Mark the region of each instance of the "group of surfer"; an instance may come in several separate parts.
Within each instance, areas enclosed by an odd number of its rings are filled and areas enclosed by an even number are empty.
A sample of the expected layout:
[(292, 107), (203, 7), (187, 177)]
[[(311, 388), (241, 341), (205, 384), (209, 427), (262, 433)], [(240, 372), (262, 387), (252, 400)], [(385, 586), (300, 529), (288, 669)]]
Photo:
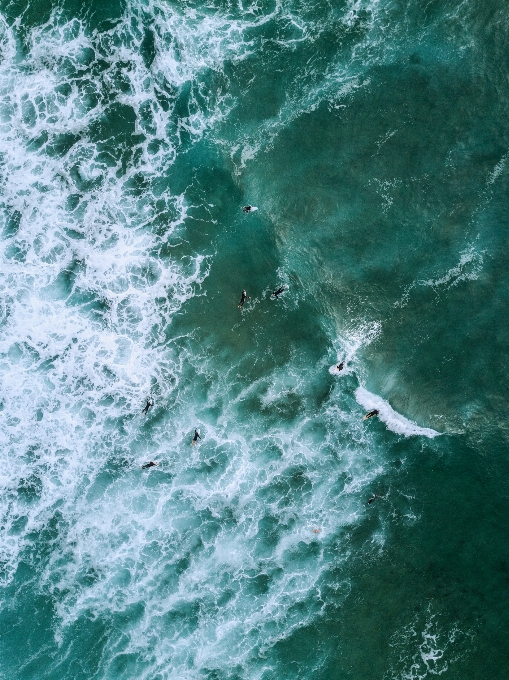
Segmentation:
[[(142, 470), (148, 469), (158, 465), (159, 463), (156, 461), (150, 461), (141, 466)], [(195, 429), (194, 435), (191, 444), (194, 445), (197, 443), (198, 439), (202, 439), (200, 435), (199, 430)], [(151, 406), (153, 405), (153, 401), (147, 399), (147, 403), (145, 407), (142, 412), (146, 414)]]
[[(242, 292), (240, 301), (238, 307), (241, 308), (243, 307), (245, 302), (250, 296), (247, 295), (247, 291), (243, 290)], [(275, 291), (270, 296), (276, 299), (286, 290), (286, 286), (282, 286)]]
[[(244, 306), (245, 302), (248, 298), (247, 291), (243, 289), (238, 307), (241, 308)], [(363, 420), (366, 420), (374, 417), (379, 414), (379, 410), (373, 409), (364, 415)], [(286, 290), (286, 286), (282, 286), (272, 293), (271, 298), (272, 296), (276, 299)], [(255, 206), (247, 205), (242, 207), (243, 213), (249, 213), (258, 209)], [(336, 367), (337, 371), (340, 372), (344, 369), (344, 362), (340, 362)]]
[[(282, 285), (270, 295), (276, 299), (286, 290), (286, 286)], [(238, 307), (242, 308), (248, 298), (247, 291), (243, 289)], [(376, 416), (379, 414), (379, 410), (373, 409), (364, 415), (363, 420), (366, 420)], [(147, 399), (146, 404), (142, 411), (142, 413), (146, 415), (154, 403), (152, 399)], [(245, 205), (242, 209), (244, 213), (249, 213), (257, 210), (257, 208), (251, 205)], [(198, 429), (195, 429), (194, 435), (191, 444), (194, 446), (201, 437)], [(158, 462), (151, 461), (141, 466), (141, 469), (148, 469), (158, 465)], [(344, 362), (340, 362), (336, 367), (337, 371), (340, 372), (344, 369)], [(369, 505), (377, 498), (382, 498), (377, 494), (371, 497), (368, 501)], [(316, 533), (319, 530), (315, 530)]]

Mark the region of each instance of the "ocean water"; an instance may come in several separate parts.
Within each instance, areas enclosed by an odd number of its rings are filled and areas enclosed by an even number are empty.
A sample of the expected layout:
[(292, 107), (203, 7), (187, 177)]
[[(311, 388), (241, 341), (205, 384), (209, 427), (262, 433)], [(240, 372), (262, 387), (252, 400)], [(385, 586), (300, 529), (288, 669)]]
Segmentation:
[[(483, 679), (503, 677), (509, 667), (508, 428), (506, 410), (509, 363), (507, 295), (509, 284), (509, 7), (497, 0), (244, 0), (89, 0), (0, 0), (0, 457), (0, 680), (365, 680)], [(240, 210), (246, 203), (259, 207), (249, 215)], [(238, 305), (243, 288), (249, 296), (242, 310)], [(287, 288), (276, 301), (270, 294), (280, 286)], [(202, 439), (190, 446), (196, 427)], [(362, 419), (374, 407), (379, 417)]]

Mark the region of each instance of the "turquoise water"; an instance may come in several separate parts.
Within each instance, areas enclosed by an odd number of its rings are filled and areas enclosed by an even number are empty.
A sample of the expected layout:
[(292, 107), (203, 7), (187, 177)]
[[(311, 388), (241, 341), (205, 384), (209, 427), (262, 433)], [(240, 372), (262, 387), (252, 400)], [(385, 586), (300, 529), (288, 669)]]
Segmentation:
[[(429, 679), (434, 677), (467, 680), (501, 677), (509, 665), (507, 642), (509, 563), (506, 506), (509, 494), (505, 407), (509, 360), (507, 337), (509, 147), (508, 8), (494, 0), (421, 3), (413, 0), (170, 3), (159, 0), (44, 2), (0, 2), (1, 319), (0, 342), (1, 406), (0, 679), (113, 680)], [(283, 284), (287, 288), (277, 301), (269, 295)], [(242, 310), (237, 307), (243, 288), (249, 296)], [(246, 203), (259, 207), (249, 215), (240, 210)], [(362, 421), (372, 407), (380, 417)], [(190, 446), (195, 427), (203, 439)], [(160, 466), (140, 471), (152, 459)], [(155, 405), (142, 415), (148, 397)]]

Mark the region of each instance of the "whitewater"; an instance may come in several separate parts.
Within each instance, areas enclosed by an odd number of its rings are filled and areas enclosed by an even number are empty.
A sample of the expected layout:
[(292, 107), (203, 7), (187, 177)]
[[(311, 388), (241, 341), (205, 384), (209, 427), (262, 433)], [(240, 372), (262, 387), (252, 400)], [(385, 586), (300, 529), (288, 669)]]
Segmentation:
[[(401, 14), (393, 2), (289, 3), (173, 3), (151, 0), (91, 4), (87, 10), (70, 1), (59, 4), (32, 3), (22, 11), (0, 2), (0, 568), (1, 605), (0, 678), (194, 680), (251, 680), (364, 677), (371, 667), (386, 680), (464, 672), (472, 639), (483, 649), (471, 566), (448, 573), (447, 546), (472, 527), (471, 519), (451, 518), (449, 539), (441, 539), (443, 508), (462, 480), (447, 469), (474, 459), (496, 428), (489, 414), (501, 398), (468, 343), (483, 334), (462, 322), (484, 323), (490, 307), (479, 287), (490, 281), (495, 241), (483, 211), (491, 209), (504, 178), (507, 145), (481, 161), (451, 124), (437, 140), (429, 120), (453, 71), (461, 78), (474, 49), (462, 15), (422, 16), (412, 4)], [(434, 142), (433, 154), (450, 170), (474, 176), (470, 163), (484, 163), (467, 220), (462, 176), (435, 180), (428, 149)], [(375, 407), (379, 417), (363, 422), (364, 412)], [(237, 308), (242, 289), (249, 295), (242, 309)], [(427, 195), (449, 190), (432, 204)], [(464, 471), (465, 491), (475, 487)]]
[[(313, 423), (346, 417), (333, 402), (325, 404), (324, 415), (301, 413), (294, 421), (265, 430), (261, 425), (244, 426), (237, 412), (249, 392), (263, 392), (262, 408), (272, 409), (292, 395), (305, 400), (306, 378), (283, 366), (238, 393), (238, 381), (191, 347), (193, 332), (175, 336), (171, 322), (193, 296), (201, 296), (214, 253), (197, 251), (186, 244), (186, 221), (198, 208), (163, 179), (181, 147), (195, 142), (228, 111), (228, 96), (199, 97), (197, 77), (201, 69), (219, 68), (234, 47), (238, 59), (238, 30), (205, 20), (198, 24), (200, 43), (190, 43), (181, 17), (161, 6), (152, 6), (159, 19), (151, 68), (139, 53), (144, 34), (133, 25), (139, 14), (133, 9), (116, 28), (90, 36), (80, 21), (63, 21), (57, 12), (45, 26), (32, 30), (26, 54), (12, 30), (3, 23), (4, 68), (1, 76), (4, 249), (2, 266), (3, 312), (2, 352), (3, 418), (2, 451), (3, 577), (5, 587), (15, 578), (28, 552), (34, 555), (39, 591), (53, 601), (52, 637), (61, 648), (78, 621), (109, 619), (112, 629), (99, 661), (103, 677), (198, 677), (204, 669), (216, 669), (229, 676), (232, 666), (247, 677), (257, 677), (274, 664), (269, 652), (276, 643), (321, 616), (325, 578), (347, 555), (330, 556), (339, 528), (350, 525), (361, 510), (355, 495), (379, 473), (381, 462), (365, 462), (365, 453), (349, 446), (341, 455), (327, 456), (334, 444), (333, 428), (317, 441), (312, 435)], [(176, 95), (168, 94), (166, 107), (159, 98), (160, 88), (181, 87), (190, 81), (196, 90), (175, 126)], [(192, 450), (189, 445), (193, 427), (200, 425), (204, 442)], [(161, 461), (158, 470), (141, 473), (140, 465), (152, 458)], [(206, 395), (197, 395), (191, 383), (206, 378)], [(141, 413), (146, 397), (155, 401), (146, 419)], [(171, 56), (176, 34), (181, 41), (178, 60)], [(348, 589), (340, 580), (333, 588)]]

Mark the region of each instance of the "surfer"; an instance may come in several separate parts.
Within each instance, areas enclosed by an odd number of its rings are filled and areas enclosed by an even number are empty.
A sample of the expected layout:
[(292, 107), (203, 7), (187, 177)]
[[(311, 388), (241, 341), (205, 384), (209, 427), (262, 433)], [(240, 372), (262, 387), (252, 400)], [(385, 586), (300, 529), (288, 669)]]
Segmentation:
[(148, 399), (146, 400), (146, 404), (142, 412), (142, 413), (146, 415), (148, 412), (151, 406), (152, 407), (154, 402), (152, 400)]
[(249, 213), (253, 210), (253, 206), (249, 205), (247, 205), (242, 208), (242, 209), (244, 213)]
[(380, 410), (374, 409), (369, 412), (363, 417), (363, 420), (366, 420), (378, 415)]
[(281, 286), (280, 288), (272, 293), (272, 297), (273, 295), (277, 300), (278, 298), (278, 297), (282, 292), (286, 290), (286, 288), (285, 286)]
[(141, 466), (141, 468), (142, 470), (150, 468), (156, 466), (158, 466), (158, 462), (151, 461)]
[(382, 496), (378, 494), (374, 494), (368, 501), (368, 504), (370, 504), (375, 501), (376, 498), (382, 498)]
[(243, 290), (242, 293), (239, 305), (237, 306), (240, 308), (242, 308), (248, 296), (246, 290)]
[(344, 367), (344, 362), (339, 363), (336, 367), (338, 372), (340, 372)]
[(201, 439), (201, 437), (198, 430), (196, 428), (195, 431), (193, 439), (191, 443), (193, 445), (195, 445), (196, 444), (198, 439)]

